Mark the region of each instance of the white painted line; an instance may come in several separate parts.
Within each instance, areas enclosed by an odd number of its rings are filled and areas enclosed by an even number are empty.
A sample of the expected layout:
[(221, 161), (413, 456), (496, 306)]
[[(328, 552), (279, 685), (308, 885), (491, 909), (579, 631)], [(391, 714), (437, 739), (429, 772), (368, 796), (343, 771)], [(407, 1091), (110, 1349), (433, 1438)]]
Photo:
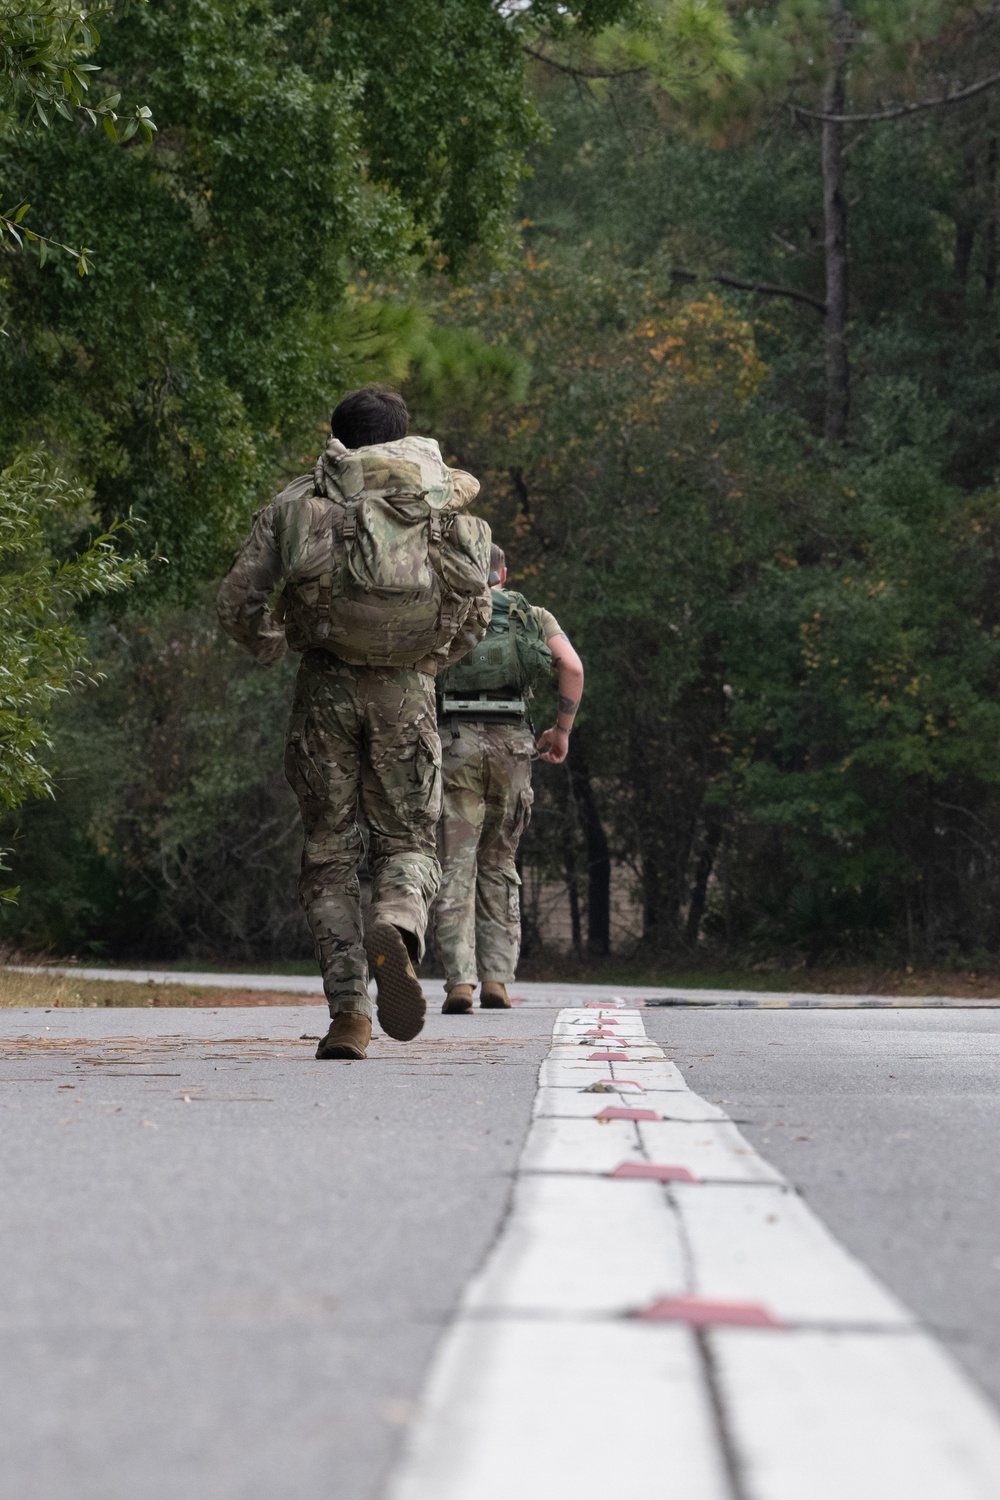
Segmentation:
[[(668, 1121), (638, 1123), (640, 1139), (649, 1160), (685, 1166), (703, 1181), (714, 1178), (735, 1181), (784, 1183), (782, 1175), (759, 1155), (729, 1120), (696, 1126)], [(706, 1107), (706, 1102), (693, 1095), (700, 1107)]]
[[(469, 1290), (466, 1308), (561, 1313), (572, 1312), (620, 1316), (637, 1310), (658, 1295), (684, 1292), (687, 1284), (685, 1248), (679, 1220), (663, 1211), (662, 1188), (655, 1182), (623, 1183), (574, 1177), (530, 1177), (519, 1184), (514, 1206), (495, 1253)], [(590, 1244), (586, 1254), (580, 1254), (583, 1242)]]
[(549, 1058), (542, 1063), (539, 1076), (541, 1083), (551, 1086), (574, 1087), (582, 1087), (613, 1075), (607, 1063), (589, 1063), (582, 1060), (565, 1060)]
[(784, 1321), (814, 1323), (870, 1324), (912, 1328), (912, 1316), (863, 1266), (840, 1245), (792, 1188), (703, 1184), (699, 1186), (678, 1185), (672, 1192), (695, 1269), (695, 1291), (710, 1299), (761, 1301)]
[(633, 1123), (614, 1120), (600, 1126), (591, 1120), (541, 1118), (534, 1122), (519, 1165), (522, 1171), (576, 1173), (606, 1175), (622, 1160), (645, 1160)]
[(620, 1093), (584, 1092), (586, 1084), (575, 1087), (543, 1087), (539, 1089), (534, 1106), (535, 1117), (571, 1117), (591, 1119), (603, 1109), (613, 1107), (653, 1109), (666, 1119), (705, 1122), (727, 1120), (724, 1111), (701, 1100), (687, 1090), (666, 1091), (662, 1090), (640, 1092), (624, 1087)]
[[(668, 1500), (999, 1500), (1000, 1424), (988, 1404), (891, 1294), (834, 1239), (801, 1199), (720, 1112), (687, 1089), (679, 1073), (642, 1034), (639, 1014), (621, 1013), (621, 1033), (637, 1044), (627, 1064), (581, 1063), (565, 1040), (579, 1031), (580, 1012), (563, 1011), (557, 1020), (507, 1221), (438, 1351), (407, 1458), (390, 1487), (389, 1500), (601, 1500), (612, 1494), (661, 1495)], [(698, 1333), (683, 1322), (637, 1321), (633, 1314), (664, 1299), (671, 1316), (690, 1317), (707, 1303), (748, 1305), (778, 1321), (773, 1329), (709, 1327)], [(635, 1070), (654, 1088), (627, 1101), (685, 1118), (598, 1123), (593, 1116), (622, 1095), (580, 1091), (598, 1078), (627, 1077)], [(704, 1180), (697, 1184), (610, 1179), (607, 1174), (622, 1162), (682, 1165)]]
[(728, 1493), (707, 1399), (699, 1378), (697, 1353), (686, 1331), (624, 1323), (459, 1323), (446, 1338), (427, 1392), (420, 1424), (407, 1463), (389, 1490), (389, 1500), (613, 1500), (616, 1496), (667, 1497), (671, 1500), (727, 1500)]
[(895, 1337), (819, 1333), (765, 1334), (748, 1331), (714, 1331), (710, 1336), (733, 1440), (741, 1456), (746, 1494), (754, 1500), (996, 1500), (1000, 1493), (1000, 1440), (995, 1412), (943, 1351), (925, 1336)]

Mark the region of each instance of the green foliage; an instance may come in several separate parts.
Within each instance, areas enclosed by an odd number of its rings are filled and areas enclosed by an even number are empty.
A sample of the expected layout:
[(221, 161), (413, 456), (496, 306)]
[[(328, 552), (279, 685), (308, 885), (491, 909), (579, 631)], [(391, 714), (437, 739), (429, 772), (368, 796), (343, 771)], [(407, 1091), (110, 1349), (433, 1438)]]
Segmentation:
[(727, 8), (715, 0), (650, 0), (637, 14), (600, 35), (593, 48), (593, 56), (612, 73), (635, 74), (649, 87), (662, 91), (671, 101), (691, 103), (695, 100), (717, 99), (725, 87), (742, 79), (747, 70), (747, 52)]
[[(970, 217), (968, 176), (948, 163), (994, 126), (987, 101), (977, 126), (941, 115), (858, 143), (853, 169), (861, 190), (854, 257), (859, 389), (851, 457), (838, 471), (809, 435), (819, 405), (810, 309), (733, 292), (681, 294), (671, 267), (693, 265), (814, 290), (818, 207), (811, 138), (793, 126), (721, 152), (664, 132), (640, 89), (625, 79), (612, 106), (552, 86), (544, 96), (556, 130), (527, 197), (532, 257), (517, 280), (479, 284), (451, 309), (531, 356), (536, 378), (519, 420), (463, 425), (449, 437), (468, 465), (484, 476), (495, 528), (511, 559), (516, 585), (554, 610), (583, 654), (589, 677), (575, 750), (594, 788), (614, 853), (634, 870), (649, 945), (666, 948), (694, 940), (819, 957), (870, 951), (944, 958), (993, 949), (992, 913), (1000, 892), (997, 621), (995, 616), (997, 428), (987, 414), (998, 371), (992, 260), (996, 189), (984, 185), (972, 203), (973, 243), (964, 271), (952, 251)], [(544, 781), (527, 862), (557, 872), (581, 833)], [(634, 351), (644, 332), (661, 374)]]
[(84, 496), (65, 481), (46, 472), (39, 456), (26, 456), (0, 474), (0, 769), (0, 802), (9, 810), (30, 798), (51, 793), (50, 775), (36, 754), (45, 737), (45, 724), (55, 699), (82, 680), (87, 663), (84, 638), (73, 622), (73, 608), (80, 600), (107, 595), (127, 587), (145, 568), (141, 560), (122, 558), (113, 542), (123, 524), (90, 540), (83, 549), (64, 559), (55, 554), (53, 532), (83, 506)]
[(65, 481), (47, 472), (39, 456), (27, 455), (0, 474), (0, 805), (11, 811), (30, 798), (51, 795), (52, 781), (45, 754), (50, 745), (46, 729), (56, 700), (85, 680), (88, 663), (86, 642), (74, 620), (74, 608), (81, 600), (108, 595), (127, 587), (144, 569), (140, 560), (123, 558), (114, 543), (120, 526), (94, 538), (67, 558), (57, 555), (58, 534), (77, 518), (85, 497)]
[[(100, 68), (89, 60), (100, 42), (98, 22), (114, 15), (114, 0), (100, 0), (95, 4), (68, 3), (64, 0), (0, 0), (0, 125), (8, 126), (18, 118), (47, 129), (60, 116), (71, 123), (99, 125), (114, 143), (130, 141), (137, 132), (148, 145), (156, 128), (149, 107), (135, 104), (125, 119), (120, 119), (121, 92), (110, 86), (98, 94), (91, 87)], [(90, 271), (89, 250), (79, 250), (34, 230), (25, 221), (30, 205), (25, 200), (0, 213), (0, 250), (37, 244), (40, 265), (44, 265), (51, 248), (63, 251), (75, 260), (79, 275)]]
[(91, 625), (90, 649), (101, 661), (104, 679), (62, 703), (59, 716), (58, 755), (52, 772), (58, 800), (25, 808), (17, 822), (16, 864), (22, 892), (18, 907), (7, 912), (4, 930), (23, 944), (66, 952), (229, 958), (308, 956), (312, 946), (295, 895), (300, 839), (297, 806), (282, 774), (282, 745), (294, 663), (264, 672), (219, 632), (210, 596), (186, 611), (164, 610), (156, 620), (133, 618)]
[[(887, 98), (902, 102), (933, 99), (990, 71), (984, 65), (997, 15), (987, 0), (969, 5), (963, 0), (921, 0), (901, 6), (896, 0), (864, 0), (851, 6), (802, 5), (796, 0), (771, 0), (767, 3), (736, 8), (728, 42), (740, 61), (719, 76), (725, 87), (691, 92), (686, 102), (687, 118), (709, 131), (729, 131), (744, 121), (772, 126), (774, 105), (819, 110), (823, 80), (844, 53), (849, 112), (884, 108)], [(648, 74), (651, 82), (659, 82), (654, 64)]]
[(908, 456), (858, 471), (855, 490), (818, 475), (807, 524), (784, 504), (773, 515), (767, 552), (756, 552), (753, 586), (719, 646), (732, 689), (723, 741), (728, 767), (709, 791), (709, 802), (729, 809), (746, 831), (738, 874), (740, 920), (770, 943), (806, 938), (817, 954), (826, 943), (849, 948), (916, 922), (931, 953), (988, 945), (999, 870), (990, 825), (997, 815), (1000, 769), (995, 750), (1000, 723), (1000, 636), (993, 601), (998, 515), (996, 491), (962, 497)]
[(99, 23), (115, 14), (114, 0), (100, 0), (93, 4), (68, 3), (64, 0), (4, 0), (0, 12), (0, 107), (6, 114), (22, 106), (30, 119), (47, 128), (58, 114), (72, 123), (78, 113), (96, 127), (99, 120), (111, 140), (128, 140), (139, 131), (148, 144), (155, 129), (148, 108), (138, 105), (131, 119), (119, 128), (117, 111), (122, 93), (113, 89), (100, 94), (91, 93), (92, 75), (100, 70), (90, 59), (100, 42)]
[(302, 47), (311, 50), (322, 72), (355, 80), (361, 140), (373, 179), (391, 185), (407, 204), (423, 236), (425, 253), (442, 264), (459, 266), (478, 243), (496, 247), (509, 241), (513, 206), (525, 148), (538, 136), (539, 120), (525, 89), (517, 33), (499, 10), (475, 0), (347, 0), (331, 5), (304, 4), (301, 13)]
[[(1000, 390), (997, 283), (997, 183), (994, 141), (1000, 137), (1000, 95), (987, 94), (959, 111), (931, 113), (905, 123), (869, 129), (852, 145), (851, 289), (854, 402), (848, 446), (879, 457), (917, 448), (934, 468), (968, 489), (991, 482), (1000, 465), (995, 414)], [(615, 84), (615, 101), (605, 103), (548, 81), (543, 99), (554, 126), (554, 141), (537, 159), (525, 206), (536, 253), (590, 239), (593, 251), (666, 281), (673, 266), (688, 267), (709, 279), (719, 271), (823, 298), (822, 207), (816, 127), (785, 116), (770, 128), (721, 149), (666, 128), (657, 108), (633, 79)], [(756, 337), (771, 374), (762, 394), (771, 419), (784, 426), (792, 413), (815, 431), (822, 425), (822, 317), (809, 305), (725, 290), (721, 294), (756, 318)]]
[[(437, 397), (460, 380), (468, 398), (501, 390), (511, 371), (472, 335), (435, 335), (421, 315), (400, 307), (415, 300), (422, 261), (457, 267), (476, 244), (496, 253), (506, 246), (524, 150), (539, 124), (525, 87), (518, 28), (480, 0), (373, 7), (344, 1), (333, 9), (245, 0), (180, 0), (170, 8), (138, 6), (106, 28), (96, 60), (128, 96), (147, 99), (160, 127), (152, 145), (135, 135), (122, 150), (89, 132), (0, 129), (0, 178), (16, 203), (31, 197), (33, 231), (68, 244), (92, 244), (94, 271), (82, 286), (63, 269), (10, 257), (0, 273), (0, 317), (10, 337), (0, 341), (0, 458), (41, 435), (94, 492), (103, 523), (128, 510), (144, 521), (143, 537), (169, 564), (151, 572), (143, 593), (182, 600), (223, 569), (252, 511), (284, 478), (314, 462), (323, 422), (338, 391), (365, 378), (398, 378), (410, 368)], [(347, 295), (359, 264), (373, 277), (398, 276), (396, 291), (363, 310), (366, 337), (358, 341), (359, 300)]]
[[(0, 448), (39, 433), (93, 482), (103, 517), (133, 506), (170, 562), (156, 577), (160, 597), (191, 598), (202, 575), (220, 571), (252, 501), (313, 461), (330, 394), (364, 378), (404, 380), (416, 423), (483, 480), (482, 506), (508, 550), (514, 586), (555, 612), (586, 660), (587, 687), (568, 774), (540, 768), (524, 871), (578, 885), (602, 844), (631, 872), (649, 949), (714, 948), (809, 959), (866, 954), (955, 961), (995, 954), (1000, 875), (1000, 562), (1000, 347), (996, 294), (1000, 248), (1000, 100), (992, 95), (850, 136), (851, 341), (855, 397), (847, 442), (834, 462), (820, 441), (823, 375), (816, 300), (824, 297), (818, 122), (808, 117), (832, 43), (828, 12), (778, 3), (759, 11), (678, 5), (501, 8), (469, 3), (277, 9), (231, 0), (183, 0), (172, 14), (143, 10), (110, 29), (101, 57), (132, 96), (148, 98), (162, 127), (153, 148), (36, 132), (5, 147), (13, 173), (72, 188), (46, 201), (42, 226), (79, 238), (97, 201), (103, 238), (89, 279), (9, 260)], [(219, 639), (206, 604), (94, 624), (92, 643), (109, 681), (59, 704), (55, 768), (61, 799), (25, 808), (17, 863), (25, 894), (7, 933), (53, 947), (164, 955), (270, 957), (307, 951), (293, 896), (296, 818), (279, 770), (287, 676), (260, 674)], [(882, 0), (851, 15), (850, 108), (919, 97), (998, 68), (992, 11), (961, 26), (949, 4), (902, 11)], [(567, 66), (624, 75), (587, 81), (532, 62), (537, 109), (519, 83), (522, 44)], [(526, 219), (524, 256), (508, 253), (513, 192)], [(720, 274), (759, 285), (756, 293), (718, 284)], [(534, 176), (517, 184), (527, 142)]]

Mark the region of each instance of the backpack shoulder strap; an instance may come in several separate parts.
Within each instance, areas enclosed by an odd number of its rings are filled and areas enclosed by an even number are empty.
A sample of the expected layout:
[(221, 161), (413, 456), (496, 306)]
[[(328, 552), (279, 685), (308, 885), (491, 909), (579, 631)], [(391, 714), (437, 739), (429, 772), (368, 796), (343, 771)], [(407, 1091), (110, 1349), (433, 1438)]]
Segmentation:
[(509, 613), (523, 628), (528, 629), (534, 622), (531, 606), (523, 595), (515, 591), (505, 590), (508, 602)]
[[(331, 523), (332, 549), (335, 558), (338, 544), (342, 547), (347, 540), (356, 534), (356, 505), (335, 500), (332, 503)], [(332, 609), (333, 585), (333, 570), (319, 575), (316, 608), (318, 623), (318, 634), (322, 637), (329, 635)]]

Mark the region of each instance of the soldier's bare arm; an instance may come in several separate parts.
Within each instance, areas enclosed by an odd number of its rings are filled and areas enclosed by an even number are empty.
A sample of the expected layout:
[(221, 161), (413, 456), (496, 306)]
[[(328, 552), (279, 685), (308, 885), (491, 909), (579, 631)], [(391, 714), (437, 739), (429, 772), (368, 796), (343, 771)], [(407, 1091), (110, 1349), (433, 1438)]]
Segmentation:
[(274, 506), (268, 506), (256, 516), (251, 534), (240, 550), (229, 573), (221, 585), (217, 600), (218, 615), (223, 629), (236, 641), (248, 649), (261, 664), (268, 665), (278, 661), (287, 650), (284, 628), (271, 612), (267, 601), (281, 580), (281, 560), (280, 549), (274, 533)]
[(556, 765), (564, 762), (568, 753), (569, 737), (582, 696), (584, 681), (584, 671), (582, 662), (566, 635), (560, 632), (546, 640), (557, 667), (559, 703), (556, 725), (542, 732), (537, 743), (540, 759)]

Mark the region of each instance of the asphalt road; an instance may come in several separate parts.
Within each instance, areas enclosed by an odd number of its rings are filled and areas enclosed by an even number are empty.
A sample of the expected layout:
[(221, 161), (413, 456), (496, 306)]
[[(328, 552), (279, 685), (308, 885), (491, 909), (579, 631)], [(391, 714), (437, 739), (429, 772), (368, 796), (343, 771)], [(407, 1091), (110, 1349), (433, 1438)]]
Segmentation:
[(0, 1495), (11, 1500), (368, 1500), (395, 1456), (425, 1367), (451, 1307), (495, 1232), (528, 1121), (539, 1061), (549, 1044), (551, 1012), (477, 1018), (464, 1034), (438, 1019), (408, 1048), (383, 1040), (367, 1063), (317, 1064), (301, 1032), (318, 1030), (316, 1009), (276, 1008), (266, 1012), (3, 1012), (0, 1258)]
[(991, 1397), (1000, 1405), (1000, 1014), (995, 1011), (665, 1011), (644, 1010), (646, 1030), (682, 1068), (691, 1088), (713, 1102), (721, 1102), (755, 1147), (801, 1189), (813, 1210), (931, 1329)]
[[(0, 1497), (12, 1500), (376, 1500), (395, 1461), (436, 1339), (501, 1222), (556, 1012), (538, 1007), (467, 1018), (433, 1018), (415, 1045), (378, 1041), (368, 1062), (317, 1065), (300, 1033), (319, 1030), (315, 1006), (247, 1010), (0, 1012), (0, 1113), (5, 1128), (0, 1163)], [(646, 1009), (645, 1025), (700, 1095), (723, 1104), (758, 1149), (797, 1184), (825, 1223), (931, 1326), (995, 1399), (1000, 1399), (1000, 1234), (998, 1070), (1000, 1012), (698, 1011)]]

